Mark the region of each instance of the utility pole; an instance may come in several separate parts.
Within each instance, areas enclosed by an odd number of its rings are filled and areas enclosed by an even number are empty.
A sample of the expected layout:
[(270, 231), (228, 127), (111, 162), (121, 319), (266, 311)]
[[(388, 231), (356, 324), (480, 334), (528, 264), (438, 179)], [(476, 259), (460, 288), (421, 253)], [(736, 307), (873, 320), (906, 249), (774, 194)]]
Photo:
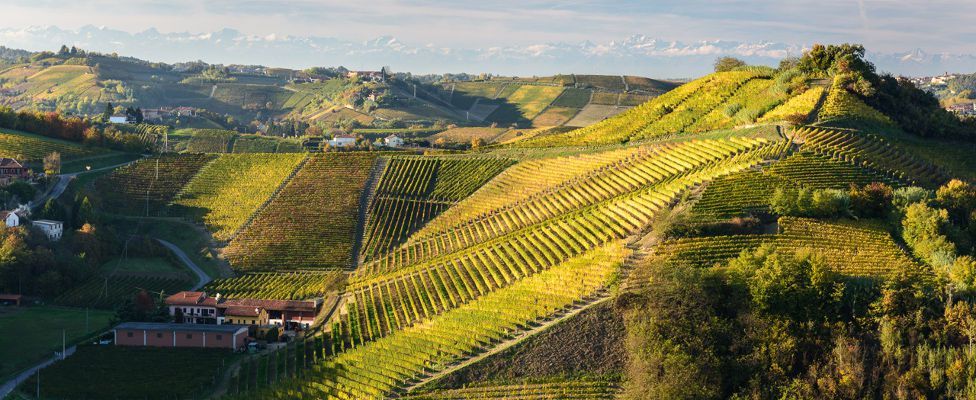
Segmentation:
[(66, 352), (66, 332), (64, 328), (62, 331), (62, 345), (61, 360), (64, 360), (66, 357), (65, 350)]

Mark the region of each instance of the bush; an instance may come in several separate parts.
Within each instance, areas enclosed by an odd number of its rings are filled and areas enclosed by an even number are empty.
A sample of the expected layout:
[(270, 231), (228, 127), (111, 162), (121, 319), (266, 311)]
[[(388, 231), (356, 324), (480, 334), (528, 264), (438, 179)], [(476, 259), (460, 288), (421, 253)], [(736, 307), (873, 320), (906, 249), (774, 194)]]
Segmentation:
[(885, 184), (874, 182), (859, 188), (852, 185), (849, 192), (851, 204), (855, 214), (862, 217), (869, 218), (880, 218), (885, 216), (890, 212), (893, 196), (893, 191), (891, 187)]
[(849, 213), (851, 198), (846, 192), (835, 189), (825, 189), (817, 190), (785, 188), (780, 187), (775, 190), (770, 200), (770, 210), (779, 215), (787, 216), (830, 217), (836, 217)]

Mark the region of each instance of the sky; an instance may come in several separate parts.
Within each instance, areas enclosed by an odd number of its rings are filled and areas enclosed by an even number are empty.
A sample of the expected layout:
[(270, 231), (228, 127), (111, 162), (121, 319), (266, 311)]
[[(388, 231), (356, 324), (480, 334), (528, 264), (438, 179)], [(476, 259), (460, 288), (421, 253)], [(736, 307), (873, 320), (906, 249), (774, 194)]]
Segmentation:
[[(420, 0), (313, 1), (307, 0), (128, 0), (123, 2), (103, 0), (0, 0), (0, 29), (15, 30), (29, 27), (52, 26), (73, 30), (89, 24), (134, 33), (153, 28), (164, 33), (204, 33), (230, 28), (245, 34), (267, 38), (286, 37), (326, 37), (361, 42), (388, 35), (416, 47), (487, 49), (495, 47), (528, 46), (549, 43), (612, 43), (638, 34), (670, 41), (726, 40), (751, 43), (774, 42), (806, 47), (813, 43), (858, 42), (875, 52), (904, 52), (920, 49), (930, 53), (976, 54), (976, 0), (848, 0), (786, 1), (704, 0), (656, 1), (577, 0), (557, 1), (536, 0), (448, 1)], [(24, 47), (36, 47), (25, 41), (14, 42)]]

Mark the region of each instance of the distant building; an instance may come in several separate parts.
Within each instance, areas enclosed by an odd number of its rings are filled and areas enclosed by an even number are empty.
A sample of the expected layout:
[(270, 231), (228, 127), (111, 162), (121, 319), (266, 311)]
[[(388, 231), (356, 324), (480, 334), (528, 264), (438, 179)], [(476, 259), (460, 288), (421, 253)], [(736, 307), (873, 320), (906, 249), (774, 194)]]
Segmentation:
[(335, 147), (350, 147), (355, 146), (356, 142), (356, 137), (352, 135), (337, 135), (328, 142), (330, 146)]
[(20, 219), (18, 215), (14, 212), (10, 211), (0, 211), (0, 217), (4, 222), (6, 227), (16, 227), (20, 225)]
[(5, 185), (12, 183), (15, 179), (26, 179), (29, 175), (29, 169), (17, 160), (12, 158), (0, 158), (0, 184)]
[(237, 350), (244, 348), (248, 334), (248, 327), (241, 325), (212, 325), (190, 324), (126, 322), (113, 327), (114, 342), (116, 346), (180, 347), (213, 348), (223, 348)]
[(114, 115), (109, 117), (109, 122), (115, 124), (127, 124), (131, 123), (130, 118), (124, 115)]
[(191, 107), (182, 107), (175, 107), (170, 113), (178, 117), (189, 116), (195, 116), (195, 109)]
[(384, 142), (385, 146), (389, 147), (394, 148), (402, 147), (404, 143), (403, 139), (395, 135), (391, 135), (385, 138), (384, 137)]
[(36, 220), (32, 222), (32, 226), (42, 232), (50, 241), (57, 241), (61, 239), (63, 232), (63, 224), (61, 221), (45, 220)]
[(17, 307), (21, 305), (23, 301), (23, 296), (18, 294), (4, 294), (0, 293), (0, 305), (7, 306), (12, 306)]
[(165, 112), (164, 110), (160, 109), (143, 109), (142, 112), (144, 121), (161, 121)]
[(183, 323), (198, 324), (226, 324), (265, 325), (271, 324), (279, 326), (292, 327), (298, 326), (307, 328), (314, 320), (321, 307), (321, 300), (277, 300), (255, 299), (225, 299), (218, 295), (211, 297), (204, 292), (183, 291), (172, 295), (166, 298), (165, 303), (173, 317), (182, 317)]

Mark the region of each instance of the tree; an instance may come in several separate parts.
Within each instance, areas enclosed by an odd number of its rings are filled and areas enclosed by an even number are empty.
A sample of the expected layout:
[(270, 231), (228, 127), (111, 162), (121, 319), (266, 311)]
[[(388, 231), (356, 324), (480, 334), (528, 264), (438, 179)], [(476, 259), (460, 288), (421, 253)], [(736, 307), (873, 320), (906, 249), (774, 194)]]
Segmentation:
[(714, 68), (715, 72), (725, 72), (733, 70), (737, 68), (742, 67), (748, 65), (743, 61), (734, 57), (727, 56), (723, 57), (717, 58), (714, 64)]
[(80, 228), (84, 226), (95, 222), (96, 216), (94, 209), (87, 196), (80, 201), (80, 202), (77, 208), (77, 212), (74, 216), (74, 226)]
[(484, 140), (481, 138), (473, 138), (471, 141), (471, 148), (474, 149), (478, 149), (484, 145)]
[(62, 221), (64, 220), (64, 211), (62, 207), (58, 204), (54, 198), (49, 198), (46, 202), (41, 211), (39, 215), (43, 219)]
[(107, 102), (106, 105), (102, 115), (103, 120), (107, 122), (108, 120), (109, 122), (110, 117), (114, 115), (114, 107), (111, 102)]
[(60, 173), (61, 169), (61, 156), (59, 152), (53, 152), (43, 158), (43, 163), (45, 174), (50, 175), (56, 175)]
[(304, 133), (306, 136), (315, 137), (322, 137), (323, 135), (323, 129), (317, 125), (311, 125), (307, 128), (306, 128)]

